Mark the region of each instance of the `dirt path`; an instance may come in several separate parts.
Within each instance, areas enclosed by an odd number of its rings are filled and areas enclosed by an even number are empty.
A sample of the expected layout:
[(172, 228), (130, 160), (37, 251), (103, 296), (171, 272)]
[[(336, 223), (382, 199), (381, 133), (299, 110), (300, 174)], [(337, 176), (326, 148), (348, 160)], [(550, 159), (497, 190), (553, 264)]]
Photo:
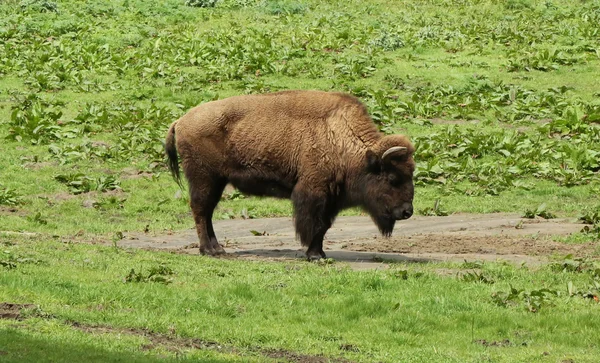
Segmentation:
[[(325, 237), (325, 250), (329, 258), (350, 263), (353, 268), (385, 268), (388, 261), (410, 261), (421, 262), (450, 260), (454, 261), (473, 260), (489, 261), (498, 260), (535, 265), (545, 262), (549, 256), (572, 254), (576, 256), (586, 256), (598, 252), (596, 244), (567, 244), (553, 241), (551, 236), (565, 236), (581, 230), (583, 226), (575, 221), (566, 219), (545, 220), (539, 219), (529, 220), (513, 214), (487, 214), (481, 215), (458, 214), (445, 217), (416, 217), (397, 223), (392, 237), (387, 239), (381, 237), (372, 221), (367, 217), (339, 217)], [(303, 250), (296, 239), (291, 218), (260, 219), (214, 221), (215, 230), (220, 241), (225, 247), (229, 258), (264, 259), (294, 259), (303, 258)], [(137, 234), (126, 234), (126, 238), (119, 242), (119, 246), (128, 247), (176, 250), (186, 253), (198, 253), (195, 230), (189, 230), (181, 233), (165, 235)]]

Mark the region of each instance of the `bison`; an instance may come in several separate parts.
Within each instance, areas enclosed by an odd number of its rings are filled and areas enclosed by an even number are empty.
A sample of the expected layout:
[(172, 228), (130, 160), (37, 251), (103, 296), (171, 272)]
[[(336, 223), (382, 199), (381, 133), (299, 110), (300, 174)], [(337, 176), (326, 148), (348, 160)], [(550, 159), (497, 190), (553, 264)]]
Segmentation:
[(178, 153), (181, 158), (182, 168), (189, 185), (190, 203), (199, 239), (201, 254), (214, 255), (225, 253), (223, 247), (218, 243), (212, 223), (213, 212), (228, 182), (245, 194), (292, 199), (296, 232), (309, 260), (324, 258), (323, 239), (338, 213), (345, 208), (359, 206), (368, 212), (383, 235), (390, 236), (396, 221), (410, 218), (413, 213), (414, 184), (412, 179), (415, 166), (413, 158), (414, 147), (404, 135), (383, 135), (369, 116), (365, 107), (356, 97), (342, 93), (315, 91), (284, 91), (270, 94), (236, 96), (199, 105), (173, 123), (167, 133), (165, 147), (170, 171), (181, 186)]

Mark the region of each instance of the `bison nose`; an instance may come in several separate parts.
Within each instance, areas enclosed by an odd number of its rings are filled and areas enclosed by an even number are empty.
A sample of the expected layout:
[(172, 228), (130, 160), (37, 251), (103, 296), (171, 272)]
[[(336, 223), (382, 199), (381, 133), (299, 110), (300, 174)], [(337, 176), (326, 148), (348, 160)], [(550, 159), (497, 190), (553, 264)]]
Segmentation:
[(409, 219), (413, 214), (413, 207), (411, 203), (405, 203), (400, 207), (398, 207), (394, 209), (394, 216), (396, 220), (398, 220)]

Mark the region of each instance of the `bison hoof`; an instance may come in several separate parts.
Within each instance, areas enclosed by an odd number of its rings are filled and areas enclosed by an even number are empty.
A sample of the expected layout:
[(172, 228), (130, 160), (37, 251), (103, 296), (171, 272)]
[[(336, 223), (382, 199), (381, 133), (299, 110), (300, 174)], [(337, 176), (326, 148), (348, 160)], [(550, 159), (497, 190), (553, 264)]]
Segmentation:
[(320, 260), (326, 258), (326, 254), (322, 251), (317, 252), (307, 251), (307, 258), (309, 262), (315, 262)]
[(221, 255), (226, 254), (226, 252), (223, 247), (219, 244), (213, 248), (213, 250), (215, 255)]
[(201, 255), (216, 256), (226, 254), (225, 250), (220, 246), (218, 247), (220, 248), (200, 248), (200, 253)]

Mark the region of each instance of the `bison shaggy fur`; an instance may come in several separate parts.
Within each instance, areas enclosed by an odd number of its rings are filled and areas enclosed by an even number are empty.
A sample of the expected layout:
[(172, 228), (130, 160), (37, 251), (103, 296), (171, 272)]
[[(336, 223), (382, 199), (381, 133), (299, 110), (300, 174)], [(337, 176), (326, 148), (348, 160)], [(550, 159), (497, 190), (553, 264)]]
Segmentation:
[(368, 212), (383, 235), (390, 236), (396, 220), (409, 218), (412, 214), (414, 159), (414, 147), (406, 137), (401, 135), (383, 135), (376, 127), (363, 104), (353, 96), (341, 93), (314, 91), (285, 91), (271, 94), (237, 96), (202, 104), (194, 108), (172, 124), (167, 134), (165, 147), (170, 169), (176, 179), (180, 183), (178, 153), (189, 187), (191, 208), (195, 222), (202, 254), (215, 255), (225, 252), (216, 237), (212, 222), (213, 211), (218, 203), (225, 186), (229, 183), (245, 194), (292, 199), (296, 232), (310, 259), (324, 258), (323, 239), (340, 210), (358, 205)]

